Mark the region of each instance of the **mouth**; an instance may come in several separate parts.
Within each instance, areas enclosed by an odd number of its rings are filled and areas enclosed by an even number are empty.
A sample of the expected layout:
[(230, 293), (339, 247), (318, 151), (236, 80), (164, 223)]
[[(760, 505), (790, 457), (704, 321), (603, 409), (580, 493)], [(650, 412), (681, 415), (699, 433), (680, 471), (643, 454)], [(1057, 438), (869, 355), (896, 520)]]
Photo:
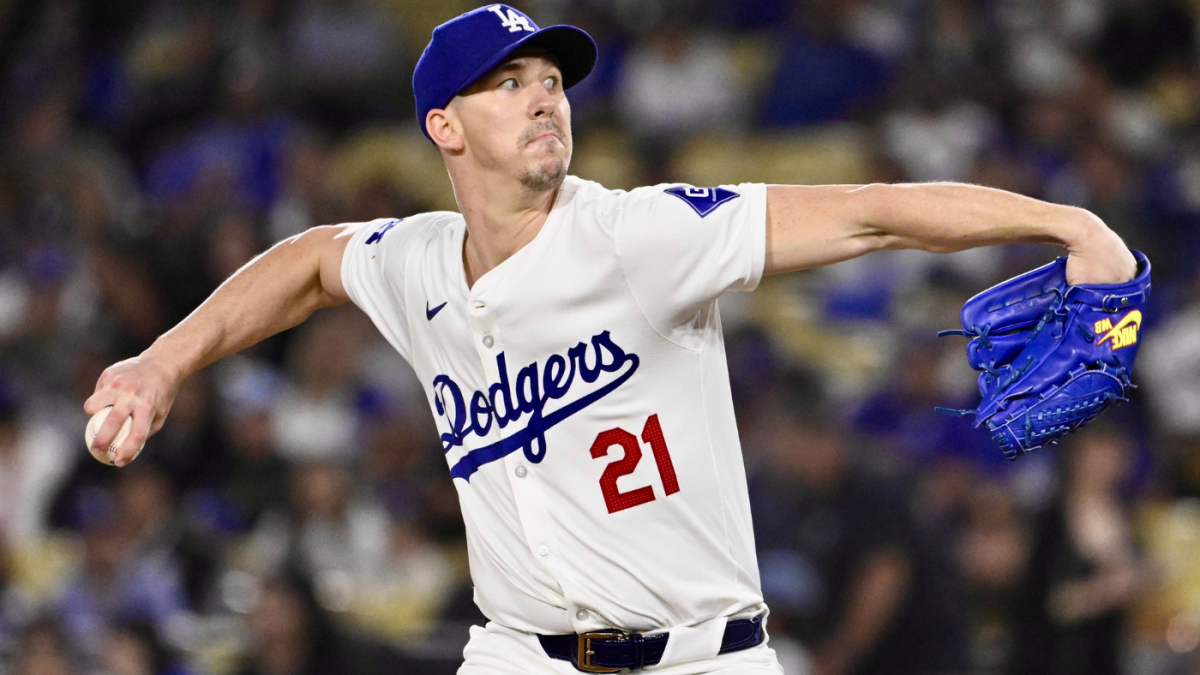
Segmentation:
[(540, 142), (544, 140), (556, 140), (562, 142), (558, 135), (552, 132), (548, 132), (537, 136), (530, 140), (527, 145), (532, 145)]
[(529, 147), (547, 140), (552, 139), (556, 140), (565, 147), (566, 143), (564, 130), (557, 124), (552, 121), (539, 123), (526, 130), (521, 147)]

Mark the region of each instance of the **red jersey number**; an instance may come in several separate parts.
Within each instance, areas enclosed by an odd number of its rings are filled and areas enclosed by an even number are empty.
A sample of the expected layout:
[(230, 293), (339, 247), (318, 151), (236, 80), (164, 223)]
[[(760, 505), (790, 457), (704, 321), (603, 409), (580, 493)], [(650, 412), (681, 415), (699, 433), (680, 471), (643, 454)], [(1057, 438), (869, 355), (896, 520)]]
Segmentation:
[[(593, 458), (605, 457), (613, 446), (620, 446), (624, 451), (624, 457), (607, 465), (599, 481), (609, 514), (656, 500), (652, 486), (641, 487), (622, 493), (616, 483), (620, 477), (633, 473), (643, 457), (637, 436), (621, 428), (613, 428), (600, 433), (591, 446), (590, 453)], [(648, 418), (642, 431), (641, 440), (650, 445), (666, 496), (676, 493), (680, 489), (673, 464), (657, 415), (653, 414)]]

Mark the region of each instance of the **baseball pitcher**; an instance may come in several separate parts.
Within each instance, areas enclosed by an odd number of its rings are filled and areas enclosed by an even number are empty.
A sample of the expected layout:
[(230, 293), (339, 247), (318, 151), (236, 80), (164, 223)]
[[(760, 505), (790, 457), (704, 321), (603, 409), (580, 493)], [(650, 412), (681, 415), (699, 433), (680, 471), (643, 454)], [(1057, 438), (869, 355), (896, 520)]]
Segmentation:
[(114, 461), (123, 466), (164, 422), (181, 382), (210, 363), (305, 320), (316, 309), (350, 301), (362, 309), (419, 376), (435, 417), (447, 465), (460, 496), (476, 602), (490, 622), (472, 629), (461, 673), (557, 674), (649, 669), (664, 674), (782, 672), (768, 642), (745, 478), (728, 378), (717, 298), (728, 291), (752, 291), (763, 276), (826, 265), (881, 249), (916, 248), (940, 253), (1000, 243), (1045, 242), (1066, 247), (1065, 277), (1071, 285), (1128, 283), (1138, 272), (1136, 258), (1098, 218), (1088, 212), (982, 187), (957, 184), (792, 186), (752, 184), (705, 187), (661, 185), (620, 192), (567, 174), (572, 152), (571, 111), (565, 91), (588, 75), (597, 58), (594, 40), (574, 26), (539, 27), (531, 18), (503, 4), (466, 13), (436, 28), (412, 78), (419, 125), (444, 158), (460, 210), (315, 228), (275, 245), (230, 278), (195, 312), (138, 356), (107, 368), (84, 408), (90, 413), (114, 406), (92, 445), (106, 449), (127, 417), (134, 422)]

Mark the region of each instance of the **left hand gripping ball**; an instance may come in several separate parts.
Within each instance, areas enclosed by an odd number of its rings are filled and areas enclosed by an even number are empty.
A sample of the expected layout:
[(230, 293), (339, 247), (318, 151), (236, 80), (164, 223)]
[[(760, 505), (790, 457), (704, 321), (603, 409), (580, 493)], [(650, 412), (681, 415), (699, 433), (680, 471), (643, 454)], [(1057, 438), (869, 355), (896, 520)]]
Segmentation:
[[(85, 429), (85, 442), (90, 453), (96, 460), (108, 465), (113, 466), (116, 452), (129, 435), (132, 425), (132, 417), (126, 418), (113, 441), (105, 452), (101, 452), (93, 448), (92, 444), (98, 431), (104, 423), (113, 406), (107, 406), (91, 417)], [(139, 448), (132, 459), (136, 459), (143, 448)]]

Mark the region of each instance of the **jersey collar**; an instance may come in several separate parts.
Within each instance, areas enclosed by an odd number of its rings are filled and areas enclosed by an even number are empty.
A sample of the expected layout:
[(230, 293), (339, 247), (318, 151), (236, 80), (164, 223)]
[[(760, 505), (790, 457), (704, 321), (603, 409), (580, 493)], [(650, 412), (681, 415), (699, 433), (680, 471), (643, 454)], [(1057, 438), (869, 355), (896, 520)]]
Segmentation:
[(450, 252), (454, 259), (447, 268), (455, 272), (460, 293), (467, 299), (480, 296), (485, 293), (494, 292), (513, 269), (521, 269), (539, 259), (553, 240), (570, 207), (577, 189), (576, 178), (568, 175), (558, 190), (550, 213), (541, 228), (533, 239), (507, 259), (477, 279), (473, 288), (467, 287), (464, 259), (465, 236), (467, 232), (465, 218), (460, 217), (459, 226), (455, 231)]

